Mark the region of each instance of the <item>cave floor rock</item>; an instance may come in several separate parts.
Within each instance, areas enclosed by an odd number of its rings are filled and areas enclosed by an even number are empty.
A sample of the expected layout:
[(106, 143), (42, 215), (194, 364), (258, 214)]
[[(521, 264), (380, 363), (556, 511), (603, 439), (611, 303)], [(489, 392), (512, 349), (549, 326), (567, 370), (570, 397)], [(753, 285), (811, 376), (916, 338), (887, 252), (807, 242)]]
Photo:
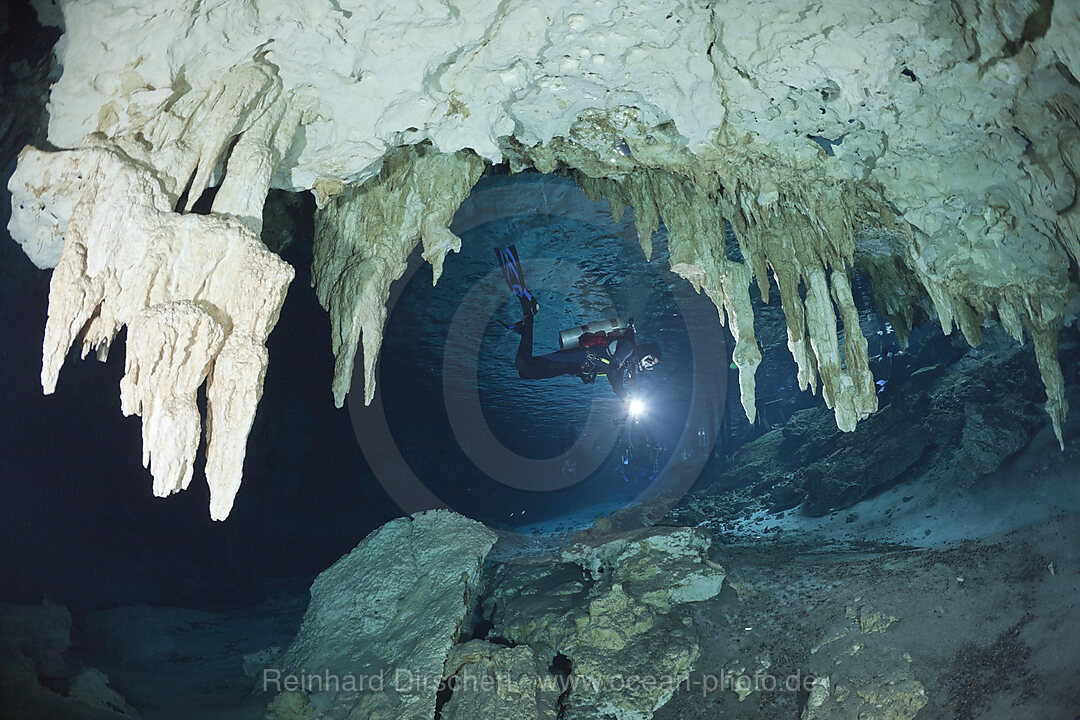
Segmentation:
[[(718, 597), (692, 605), (700, 655), (688, 680), (654, 716), (660, 720), (726, 717), (755, 718), (969, 718), (1064, 717), (1080, 708), (1080, 675), (1073, 650), (1080, 644), (1080, 610), (1073, 605), (1080, 582), (1080, 515), (1060, 513), (1033, 525), (986, 537), (922, 548), (893, 549), (867, 542), (825, 546), (810, 536), (778, 538), (768, 534), (749, 542), (713, 545), (708, 556), (728, 570), (726, 586)], [(85, 662), (105, 670), (114, 688), (146, 717), (262, 718), (269, 695), (254, 691), (255, 680), (244, 672), (244, 663), (258, 665), (257, 647), (288, 644), (287, 626), (296, 624), (302, 605), (285, 604), (220, 615), (168, 608), (122, 608), (89, 617), (89, 632), (79, 651)], [(815, 714), (806, 714), (813, 679), (830, 678), (829, 694)], [(901, 693), (899, 699), (884, 695), (891, 688)]]
[[(654, 715), (657, 719), (731, 717), (752, 718), (969, 718), (1072, 717), (1080, 706), (1080, 673), (1075, 664), (1075, 648), (1080, 641), (1080, 610), (1073, 605), (1080, 578), (1080, 515), (1062, 515), (1022, 529), (933, 548), (878, 550), (824, 548), (812, 542), (762, 538), (754, 544), (715, 545), (710, 554), (729, 569), (730, 594), (698, 607), (702, 655), (688, 684)], [(811, 709), (811, 687), (827, 677), (829, 692)], [(723, 688), (725, 674), (732, 684)]]
[[(722, 591), (714, 597), (683, 606), (698, 652), (688, 679), (652, 716), (661, 720), (709, 718), (890, 719), (1073, 717), (1080, 708), (1080, 671), (1075, 664), (1075, 648), (1080, 645), (1080, 611), (1074, 603), (1080, 583), (1080, 489), (1075, 468), (1080, 460), (1080, 432), (1068, 431), (1064, 453), (1046, 427), (1025, 448), (968, 488), (920, 479), (896, 485), (841, 511), (813, 518), (791, 510), (739, 512), (702, 521), (697, 531), (713, 538), (704, 558), (727, 571)], [(76, 647), (81, 663), (107, 673), (110, 685), (145, 718), (262, 718), (272, 693), (258, 693), (256, 679), (262, 668), (281, 661), (266, 648), (288, 646), (303, 611), (305, 592), (295, 589), (259, 606), (217, 613), (167, 608), (119, 608), (76, 619)], [(524, 560), (534, 563), (563, 560), (559, 548), (524, 534), (516, 545), (501, 540), (483, 573), (493, 585), (501, 566)], [(545, 645), (536, 654), (535, 666), (544, 669), (557, 660)], [(593, 531), (577, 537), (603, 545), (604, 534)]]
[(305, 587), (281, 589), (256, 606), (213, 611), (171, 607), (127, 606), (92, 612), (79, 623), (75, 651), (85, 664), (96, 663), (108, 676), (110, 683), (145, 718), (164, 720), (195, 718), (202, 720), (263, 720), (273, 692), (259, 692), (259, 676), (264, 666), (272, 666), (296, 634), (307, 602)]
[(1038, 433), (1024, 450), (1003, 462), (1001, 466), (969, 487), (939, 482), (925, 475), (894, 486), (856, 504), (820, 517), (809, 517), (796, 508), (785, 511), (770, 511), (756, 503), (742, 508), (718, 501), (712, 516), (699, 521), (702, 527), (709, 528), (723, 544), (756, 546), (765, 538), (847, 549), (936, 547), (948, 542), (956, 542), (1029, 526), (1057, 513), (1080, 513), (1080, 486), (1077, 469), (1080, 459), (1080, 421), (1071, 421), (1064, 452), (1059, 450), (1056, 439), (1048, 426)]

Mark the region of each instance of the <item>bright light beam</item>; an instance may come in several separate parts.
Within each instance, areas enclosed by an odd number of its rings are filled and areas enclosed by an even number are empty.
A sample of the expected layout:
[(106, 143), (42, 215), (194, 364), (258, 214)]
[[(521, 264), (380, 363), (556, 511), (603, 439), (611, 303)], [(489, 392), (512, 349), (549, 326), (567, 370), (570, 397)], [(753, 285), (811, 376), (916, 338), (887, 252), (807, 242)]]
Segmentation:
[(629, 412), (632, 417), (639, 417), (644, 413), (645, 407), (643, 402), (637, 398), (630, 401), (629, 408)]

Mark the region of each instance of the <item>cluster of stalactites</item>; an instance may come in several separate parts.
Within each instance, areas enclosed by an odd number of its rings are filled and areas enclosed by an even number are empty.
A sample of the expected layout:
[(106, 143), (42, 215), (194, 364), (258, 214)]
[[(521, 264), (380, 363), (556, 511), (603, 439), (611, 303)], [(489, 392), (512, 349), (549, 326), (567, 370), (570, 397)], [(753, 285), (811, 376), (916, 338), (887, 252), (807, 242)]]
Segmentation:
[[(207, 477), (212, 519), (227, 518), (241, 481), (246, 442), (261, 393), (268, 360), (265, 342), (277, 319), (294, 271), (259, 241), (263, 205), (271, 177), (291, 143), (306, 106), (286, 101), (274, 67), (257, 59), (234, 68), (209, 89), (189, 92), (162, 109), (148, 124), (109, 136), (100, 130), (92, 139), (96, 147), (47, 153), (27, 147), (11, 180), (14, 236), (45, 232), (53, 236), (40, 244), (62, 246), (50, 286), (49, 312), (43, 347), (42, 383), (45, 393), (53, 392), (68, 349), (76, 342), (103, 357), (122, 327), (128, 327), (125, 374), (121, 384), (122, 411), (143, 417), (143, 461), (153, 474), (155, 495), (164, 496), (186, 488), (191, 480), (201, 423), (196, 399), (199, 387), (206, 382)], [(186, 188), (189, 210), (210, 182), (220, 180), (225, 164), (224, 177), (210, 215), (182, 214), (172, 211)]]
[[(606, 196), (616, 217), (628, 206), (633, 206), (642, 249), (650, 257), (652, 235), (662, 220), (668, 231), (671, 269), (710, 296), (737, 341), (732, 357), (740, 373), (741, 400), (749, 420), (755, 420), (755, 372), (761, 358), (754, 336), (750, 283), (756, 276), (763, 301), (768, 302), (770, 274), (777, 283), (787, 323), (788, 345), (797, 363), (800, 388), (815, 391), (820, 377), (823, 399), (834, 412), (838, 426), (847, 432), (877, 408), (876, 388), (868, 364), (867, 343), (861, 331), (848, 277), (854, 248), (851, 218), (839, 191), (819, 196), (738, 186), (705, 188), (686, 178), (666, 171), (638, 169), (618, 180), (579, 177), (579, 183), (595, 199)], [(746, 264), (726, 257), (726, 222), (733, 224)], [(842, 354), (836, 319), (838, 313), (844, 329)]]
[[(915, 273), (931, 300), (944, 332), (948, 334), (957, 326), (970, 345), (977, 346), (982, 340), (982, 325), (989, 318), (997, 318), (1008, 333), (1019, 343), (1025, 342), (1025, 329), (1033, 341), (1034, 351), (1047, 398), (1045, 406), (1060, 447), (1064, 451), (1063, 428), (1069, 407), (1065, 395), (1064, 378), (1058, 357), (1058, 338), (1064, 324), (1065, 313), (1069, 298), (1068, 291), (1076, 288), (1066, 283), (1047, 282), (1033, 273), (1021, 282), (1003, 287), (972, 287), (966, 284), (954, 284), (924, 271)], [(1076, 242), (1076, 236), (1064, 215), (1058, 226), (1065, 244)], [(918, 240), (912, 246), (913, 264), (919, 265)]]
[(438, 282), (447, 252), (460, 250), (460, 239), (448, 230), (453, 216), (483, 172), (484, 162), (474, 154), (466, 151), (445, 155), (428, 146), (410, 146), (394, 149), (384, 158), (381, 173), (358, 186), (347, 187), (341, 193), (329, 198), (316, 214), (312, 277), (320, 302), (330, 315), (335, 369), (333, 388), (336, 406), (341, 407), (352, 382), (355, 353), (362, 338), (365, 402), (370, 403), (374, 397), (376, 362), (382, 341), (391, 284), (405, 273), (409, 255), (422, 240), (424, 257), (433, 267), (433, 281)]
[(313, 119), (316, 104), (306, 89), (286, 93), (276, 67), (262, 55), (230, 68), (212, 87), (189, 90), (173, 102), (166, 103), (143, 125), (124, 129), (108, 141), (135, 159), (152, 167), (169, 197), (175, 202), (186, 191), (185, 212), (189, 212), (208, 187), (221, 183), (211, 208), (214, 214), (235, 217), (258, 233), (262, 224), (262, 210), (273, 174), (292, 144), (297, 128)]

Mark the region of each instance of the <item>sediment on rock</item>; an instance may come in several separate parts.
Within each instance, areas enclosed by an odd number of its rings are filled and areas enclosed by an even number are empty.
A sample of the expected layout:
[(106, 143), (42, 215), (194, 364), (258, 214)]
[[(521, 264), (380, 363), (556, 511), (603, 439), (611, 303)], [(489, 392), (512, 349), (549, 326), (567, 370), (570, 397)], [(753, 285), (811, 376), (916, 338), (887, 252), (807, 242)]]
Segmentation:
[[(647, 719), (668, 701), (693, 668), (701, 653), (688, 606), (718, 596), (726, 576), (725, 569), (707, 559), (710, 537), (692, 528), (650, 528), (637, 531), (585, 537), (564, 549), (559, 559), (509, 561), (497, 567), (482, 605), (493, 622), (492, 634), (554, 660), (559, 656), (570, 668), (566, 693), (560, 698), (560, 717), (570, 720), (604, 717)], [(611, 683), (613, 671), (620, 677), (667, 677), (671, 681), (616, 687)]]

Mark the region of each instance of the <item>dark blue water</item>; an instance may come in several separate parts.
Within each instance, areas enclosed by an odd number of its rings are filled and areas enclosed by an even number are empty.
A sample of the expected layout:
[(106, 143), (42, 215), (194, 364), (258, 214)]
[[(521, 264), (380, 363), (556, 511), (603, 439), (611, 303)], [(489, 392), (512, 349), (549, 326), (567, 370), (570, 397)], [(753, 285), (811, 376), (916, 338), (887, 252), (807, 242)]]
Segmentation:
[[(462, 252), (447, 257), (444, 274), (433, 288), (431, 267), (415, 260), (392, 307), (379, 367), (380, 390), (394, 443), (415, 479), (448, 506), (487, 521), (519, 525), (595, 503), (626, 503), (649, 491), (673, 461), (687, 463), (708, 454), (719, 425), (715, 406), (707, 419), (691, 410), (696, 366), (700, 404), (722, 405), (723, 383), (728, 364), (716, 311), (709, 300), (669, 271), (666, 241), (660, 236), (650, 263), (645, 261), (630, 214), (616, 222), (605, 204), (590, 202), (570, 180), (554, 176), (520, 175), (484, 179), (458, 212), (452, 229), (463, 238)], [(641, 375), (635, 392), (647, 409), (637, 422), (615, 423), (625, 410), (603, 377), (589, 386), (574, 377), (521, 381), (513, 364), (520, 337), (501, 325), (521, 318), (520, 304), (504, 284), (493, 249), (512, 244), (518, 249), (527, 283), (542, 305), (536, 319), (534, 355), (557, 351), (559, 330), (616, 315), (634, 319), (639, 341), (660, 341), (664, 359), (654, 372)], [(690, 329), (705, 343), (721, 343), (711, 354), (693, 353)]]

